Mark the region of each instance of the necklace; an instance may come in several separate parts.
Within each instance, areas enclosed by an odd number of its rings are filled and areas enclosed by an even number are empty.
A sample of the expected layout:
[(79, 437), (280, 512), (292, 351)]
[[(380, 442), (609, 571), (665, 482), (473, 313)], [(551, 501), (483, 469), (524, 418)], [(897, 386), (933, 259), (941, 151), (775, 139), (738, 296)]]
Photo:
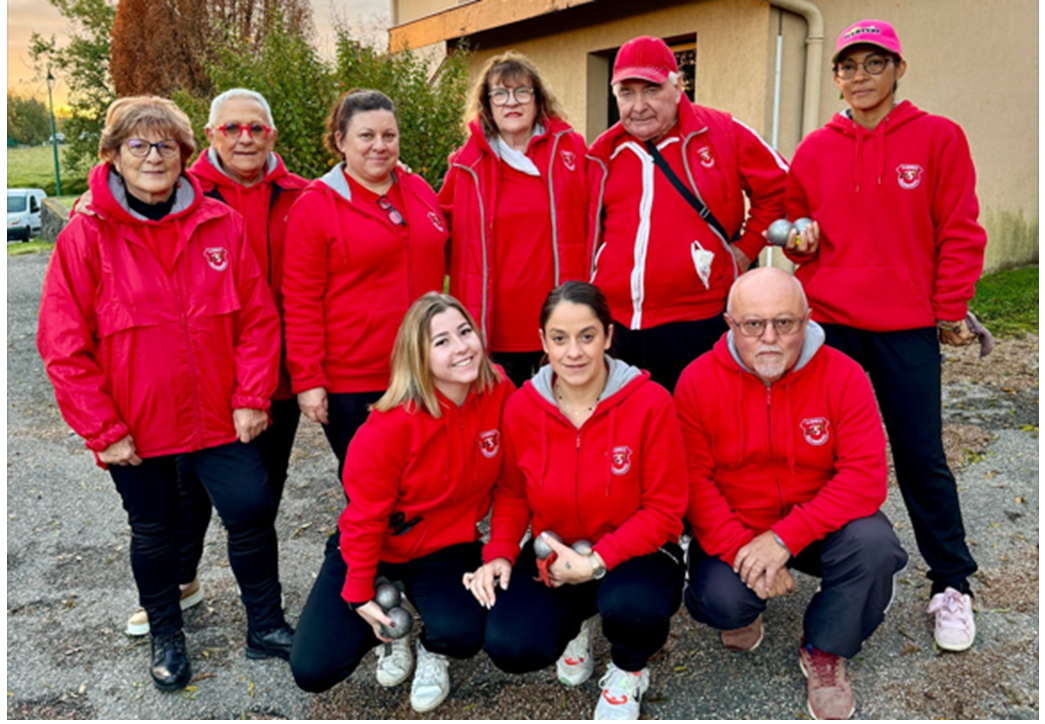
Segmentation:
[(555, 389), (556, 398), (561, 409), (573, 414), (588, 414), (593, 413), (598, 403), (598, 399), (590, 406), (579, 409), (573, 407), (567, 403), (561, 392), (558, 382), (556, 382)]

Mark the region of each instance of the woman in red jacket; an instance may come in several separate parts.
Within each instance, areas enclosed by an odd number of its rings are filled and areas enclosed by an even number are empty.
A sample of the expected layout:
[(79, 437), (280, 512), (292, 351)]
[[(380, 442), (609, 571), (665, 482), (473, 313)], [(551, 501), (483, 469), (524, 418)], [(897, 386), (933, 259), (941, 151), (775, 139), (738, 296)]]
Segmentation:
[(788, 251), (808, 296), (814, 319), (824, 327), (827, 343), (859, 361), (870, 374), (890, 442), (898, 480), (920, 550), (929, 568), (936, 644), (947, 650), (967, 650), (976, 638), (969, 577), (978, 569), (967, 545), (955, 480), (947, 462), (942, 442), (940, 343), (959, 346), (975, 340), (965, 320), (982, 269), (986, 235), (978, 220), (975, 174), (967, 141), (959, 125), (896, 99), (897, 84), (907, 69), (895, 27), (881, 20), (863, 20), (847, 28), (839, 37), (832, 61), (835, 81), (849, 107), (799, 144), (787, 183), (786, 204), (789, 218), (809, 217), (819, 222), (819, 242), (810, 249)]
[(565, 122), (560, 105), (530, 60), (517, 52), (510, 51), (489, 59), (472, 89), (466, 119), (469, 140), (449, 157), (450, 167), (439, 196), (445, 214), (451, 221), (450, 292), (463, 302), (477, 320), (491, 352), (516, 385), (521, 385), (538, 369), (542, 353), (532, 326), (547, 293), (566, 280), (587, 278), (584, 259), (587, 198), (584, 140)]
[[(489, 511), (492, 488), (502, 469), (501, 417), (513, 385), (489, 362), (473, 320), (461, 304), (447, 295), (428, 293), (412, 305), (400, 327), (392, 356), (392, 374), (389, 387), (349, 445), (343, 481), (350, 503), (340, 517), (340, 549), (330, 548), (301, 616), (291, 667), (298, 685), (309, 691), (324, 691), (352, 674), (368, 650), (387, 639), (380, 626), (393, 624), (375, 600), (375, 575), (400, 583), (424, 619), (410, 701), (417, 712), (434, 710), (449, 694), (448, 657), (465, 658), (476, 654), (482, 646), (485, 611), (459, 583), (464, 572), (474, 570), (481, 560), (477, 526)], [(386, 686), (396, 685), (410, 674), (406, 670), (399, 681), (381, 681)]]
[(163, 691), (185, 688), (191, 677), (179, 605), (179, 456), (190, 462), (227, 527), (229, 555), (248, 616), (247, 656), (288, 658), (293, 636), (281, 609), (273, 501), (254, 440), (265, 428), (278, 370), (279, 318), (258, 264), (246, 241), (241, 217), (222, 204), (204, 197), (198, 182), (182, 173), (196, 147), (188, 117), (170, 101), (153, 97), (127, 97), (111, 104), (98, 148), (102, 163), (89, 173), (90, 213), (77, 215), (60, 235), (44, 281), (37, 342), (64, 418), (112, 475), (132, 527), (131, 562), (141, 601), (151, 623), (153, 680)]
[[(549, 363), (511, 399), (505, 411), (506, 467), (495, 490), (490, 540), (482, 552), (486, 564), (463, 582), (489, 610), (485, 649), (498, 668), (515, 673), (537, 670), (556, 662), (560, 681), (575, 687), (589, 678), (594, 667), (588, 618), (601, 615), (603, 633), (610, 642), (612, 661), (600, 683), (601, 693), (595, 719), (638, 719), (641, 696), (649, 686), (648, 660), (667, 640), (671, 617), (680, 605), (684, 577), (682, 553), (677, 543), (688, 502), (686, 460), (680, 428), (670, 394), (642, 371), (607, 356), (612, 337), (612, 318), (603, 294), (589, 283), (567, 282), (549, 295), (540, 314), (541, 338)], [(518, 546), (528, 526), (557, 554), (547, 571), (548, 585), (537, 580), (534, 541)], [(546, 536), (553, 531), (564, 543)], [(577, 544), (586, 540), (590, 551)]]

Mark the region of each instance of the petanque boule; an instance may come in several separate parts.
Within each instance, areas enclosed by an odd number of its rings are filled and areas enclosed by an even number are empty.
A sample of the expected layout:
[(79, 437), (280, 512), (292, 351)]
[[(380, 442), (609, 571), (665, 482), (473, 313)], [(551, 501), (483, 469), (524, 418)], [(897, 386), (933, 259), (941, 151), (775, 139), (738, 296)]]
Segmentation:
[(786, 246), (791, 231), (793, 227), (791, 223), (786, 219), (780, 219), (775, 221), (768, 227), (766, 237), (768, 242), (773, 245), (781, 247)]
[(561, 544), (562, 540), (560, 536), (552, 531), (544, 531), (543, 534), (535, 537), (534, 542), (534, 550), (537, 557), (542, 560), (548, 558), (554, 550), (543, 540), (542, 535), (555, 540)]
[(803, 217), (795, 221), (793, 225), (797, 233), (801, 237), (806, 229), (813, 221), (809, 218)]
[(378, 585), (375, 590), (374, 601), (386, 612), (400, 605), (402, 598), (399, 589), (393, 583), (385, 582)]
[(403, 608), (397, 606), (392, 608), (386, 612), (387, 616), (392, 619), (393, 625), (392, 627), (382, 624), (380, 628), (381, 634), (387, 638), (396, 639), (402, 638), (409, 634), (412, 629), (413, 623), (413, 616)]
[(593, 552), (593, 548), (590, 542), (582, 539), (575, 542), (571, 546), (574, 551), (583, 556), (590, 556)]

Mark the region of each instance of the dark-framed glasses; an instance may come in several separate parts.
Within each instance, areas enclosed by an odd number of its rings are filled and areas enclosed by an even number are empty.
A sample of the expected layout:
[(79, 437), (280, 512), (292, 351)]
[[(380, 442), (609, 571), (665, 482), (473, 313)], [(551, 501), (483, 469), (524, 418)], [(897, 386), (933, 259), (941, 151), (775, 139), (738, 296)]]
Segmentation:
[(155, 143), (151, 143), (143, 139), (131, 138), (126, 141), (124, 145), (132, 156), (142, 158), (147, 157), (150, 153), (152, 148), (156, 148), (161, 157), (165, 159), (170, 159), (176, 157), (180, 151), (180, 145), (177, 141), (171, 140), (162, 140)]
[(387, 213), (387, 218), (395, 225), (405, 227), (407, 224), (405, 219), (400, 212), (396, 209), (387, 196), (380, 196), (377, 201), (378, 208)]
[(750, 337), (759, 337), (763, 335), (767, 326), (771, 323), (777, 335), (786, 336), (799, 332), (803, 324), (803, 319), (795, 317), (781, 317), (768, 320), (759, 318), (748, 318), (738, 321), (729, 316), (730, 320), (743, 336)]
[(245, 132), (256, 141), (266, 139), (273, 129), (260, 123), (256, 122), (249, 124), (242, 124), (234, 122), (229, 122), (219, 127), (221, 131), (226, 138), (232, 137), (238, 139)]
[(835, 66), (835, 71), (836, 75), (843, 80), (848, 80), (854, 77), (859, 67), (863, 69), (868, 75), (875, 76), (880, 75), (894, 58), (883, 56), (870, 56), (862, 62), (857, 62), (850, 59), (845, 60)]
[(492, 104), (496, 106), (503, 106), (508, 104), (510, 98), (514, 97), (516, 103), (523, 105), (529, 103), (534, 97), (534, 89), (526, 86), (511, 88), (512, 89), (498, 87), (493, 89), (489, 92), (488, 96)]

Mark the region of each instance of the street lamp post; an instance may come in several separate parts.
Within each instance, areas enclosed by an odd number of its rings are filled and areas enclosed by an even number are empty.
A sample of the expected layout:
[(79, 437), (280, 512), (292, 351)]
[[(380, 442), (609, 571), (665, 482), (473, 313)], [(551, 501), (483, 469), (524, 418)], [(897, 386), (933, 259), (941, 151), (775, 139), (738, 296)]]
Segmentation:
[(51, 134), (56, 184), (56, 195), (61, 197), (61, 186), (57, 142), (56, 128), (53, 99), (53, 87), (55, 82), (55, 78), (51, 72), (50, 66), (48, 66), (47, 84), (49, 93), (50, 112)]

